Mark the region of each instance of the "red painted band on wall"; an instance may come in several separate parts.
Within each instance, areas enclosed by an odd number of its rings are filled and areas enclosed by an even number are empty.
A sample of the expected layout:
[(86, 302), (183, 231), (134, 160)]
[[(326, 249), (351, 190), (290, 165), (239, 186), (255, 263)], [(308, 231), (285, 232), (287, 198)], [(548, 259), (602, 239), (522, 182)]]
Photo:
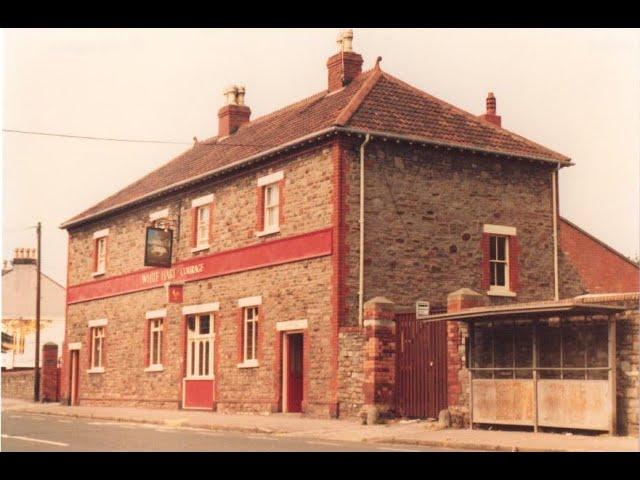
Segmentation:
[(206, 256), (201, 256), (179, 262), (171, 268), (149, 268), (114, 277), (71, 286), (67, 289), (67, 303), (72, 304), (160, 287), (170, 281), (193, 281), (297, 261), (315, 258), (332, 254), (332, 228), (317, 231), (217, 253)]

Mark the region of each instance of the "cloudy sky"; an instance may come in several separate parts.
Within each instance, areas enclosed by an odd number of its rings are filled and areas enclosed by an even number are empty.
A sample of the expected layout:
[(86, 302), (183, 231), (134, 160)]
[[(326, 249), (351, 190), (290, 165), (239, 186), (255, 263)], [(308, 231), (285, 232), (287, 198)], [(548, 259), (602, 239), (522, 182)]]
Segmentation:
[[(64, 284), (66, 277), (67, 234), (57, 225), (143, 175), (190, 146), (192, 137), (207, 138), (217, 132), (217, 111), (222, 105), (222, 88), (230, 83), (246, 85), (246, 100), (254, 118), (326, 88), (326, 59), (334, 52), (337, 29), (87, 30), (4, 30), (2, 40), (3, 128), (86, 136), (186, 142), (181, 145), (95, 141), (6, 133), (2, 134), (2, 257), (9, 260), (15, 247), (35, 247), (35, 230), (28, 227), (43, 222), (43, 270)], [(615, 30), (355, 29), (354, 49), (363, 55), (367, 70), (381, 54), (383, 69), (419, 88), (475, 114), (482, 114), (487, 91), (495, 92), (504, 127), (571, 157), (577, 165), (560, 171), (560, 213), (626, 255), (635, 256), (639, 251), (640, 79), (640, 30)]]

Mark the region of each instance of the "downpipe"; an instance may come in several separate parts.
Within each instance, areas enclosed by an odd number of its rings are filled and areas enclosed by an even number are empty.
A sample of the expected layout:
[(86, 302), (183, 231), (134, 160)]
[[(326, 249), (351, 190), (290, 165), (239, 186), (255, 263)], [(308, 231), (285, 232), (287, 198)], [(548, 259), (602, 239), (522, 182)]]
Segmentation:
[(364, 323), (363, 318), (364, 294), (364, 231), (365, 227), (364, 214), (365, 174), (365, 148), (370, 140), (370, 134), (367, 133), (363, 142), (360, 147), (360, 210), (359, 223), (360, 227), (359, 231), (360, 235), (359, 242), (359, 288), (358, 292), (359, 298), (359, 326), (362, 327)]

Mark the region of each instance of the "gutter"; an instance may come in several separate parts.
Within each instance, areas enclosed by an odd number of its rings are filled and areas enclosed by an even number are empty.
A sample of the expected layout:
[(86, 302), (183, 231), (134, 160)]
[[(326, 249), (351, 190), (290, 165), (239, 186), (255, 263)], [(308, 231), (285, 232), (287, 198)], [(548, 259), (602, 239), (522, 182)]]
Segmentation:
[(359, 233), (359, 306), (358, 314), (359, 316), (359, 324), (361, 328), (364, 324), (363, 316), (364, 294), (364, 227), (365, 229), (364, 216), (365, 190), (365, 147), (370, 141), (370, 136), (367, 132), (364, 142), (360, 145), (360, 213), (359, 220), (360, 224)]
[(380, 131), (374, 131), (351, 127), (332, 126), (304, 136), (281, 145), (255, 154), (210, 171), (150, 192), (130, 201), (123, 202), (96, 213), (62, 223), (59, 228), (66, 229), (103, 216), (123, 208), (139, 204), (147, 200), (178, 189), (187, 187), (194, 183), (218, 176), (234, 169), (248, 165), (262, 158), (296, 146), (305, 142), (310, 142), (324, 135), (329, 136), (336, 133), (354, 134), (364, 136), (368, 135), (372, 138), (393, 139), (399, 141), (405, 141), (411, 144), (431, 145), (468, 151), (477, 152), (507, 157), (557, 164), (563, 167), (576, 165), (569, 160), (563, 164), (559, 161), (545, 157), (530, 155), (516, 155), (497, 150), (479, 147), (471, 147), (467, 145), (438, 141), (416, 136)]

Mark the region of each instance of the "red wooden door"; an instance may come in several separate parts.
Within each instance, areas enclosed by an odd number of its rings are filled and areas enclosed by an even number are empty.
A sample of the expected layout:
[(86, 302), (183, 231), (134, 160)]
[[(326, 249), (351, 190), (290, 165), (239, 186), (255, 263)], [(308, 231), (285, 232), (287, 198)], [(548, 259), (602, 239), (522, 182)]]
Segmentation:
[(415, 313), (404, 313), (396, 315), (397, 346), (396, 359), (396, 413), (400, 416), (418, 418), (438, 418), (439, 411), (447, 407), (447, 349), (446, 322), (423, 322), (416, 319)]
[(301, 412), (303, 393), (303, 334), (290, 334), (286, 336), (288, 341), (287, 348), (287, 412)]
[(78, 369), (79, 363), (79, 350), (72, 350), (70, 355), (71, 359), (70, 366), (70, 397), (69, 401), (71, 406), (78, 405), (78, 395), (79, 373)]

